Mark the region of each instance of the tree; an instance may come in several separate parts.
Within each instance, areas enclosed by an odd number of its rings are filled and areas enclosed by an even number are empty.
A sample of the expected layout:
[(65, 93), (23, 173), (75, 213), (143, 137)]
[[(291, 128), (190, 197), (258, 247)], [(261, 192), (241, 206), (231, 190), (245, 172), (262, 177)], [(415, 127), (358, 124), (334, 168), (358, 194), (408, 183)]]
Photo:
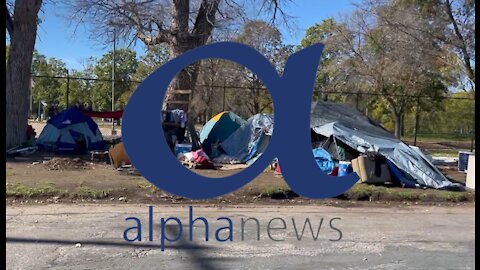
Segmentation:
[(30, 69), (32, 62), (32, 56), (35, 44), (37, 27), (38, 13), (42, 3), (42, 0), (16, 0), (14, 6), (14, 12), (12, 22), (14, 32), (10, 32), (10, 44), (6, 74), (6, 113), (7, 117), (6, 134), (6, 149), (20, 145), (26, 141), (29, 109)]
[(32, 63), (32, 74), (42, 76), (33, 80), (34, 84), (32, 88), (33, 102), (37, 107), (39, 102), (44, 101), (47, 105), (45, 109), (59, 106), (65, 108), (66, 104), (66, 82), (64, 79), (54, 78), (55, 77), (63, 77), (67, 75), (67, 69), (65, 63), (58, 59), (52, 58), (47, 58), (37, 52), (34, 52)]
[[(257, 50), (275, 66), (279, 72), (282, 70), (289, 52), (287, 47), (282, 44), (281, 39), (281, 35), (278, 29), (263, 21), (258, 20), (254, 20), (244, 24), (242, 33), (237, 37), (236, 41), (242, 43), (249, 45)], [(263, 112), (273, 112), (273, 105), (270, 96), (263, 83), (256, 74), (244, 68), (243, 76), (249, 89), (246, 93), (246, 97), (245, 101), (250, 114), (255, 114)]]
[(314, 99), (322, 98), (326, 101), (336, 95), (329, 95), (329, 92), (337, 93), (342, 92), (347, 92), (367, 90), (360, 80), (356, 79), (354, 74), (347, 68), (342, 68), (339, 64), (350, 57), (350, 50), (344, 45), (341, 34), (347, 31), (342, 23), (337, 23), (334, 19), (330, 18), (322, 21), (322, 23), (315, 25), (307, 29), (306, 34), (297, 50), (304, 48), (317, 43), (323, 43), (324, 47), (318, 68), (316, 80), (314, 88)]
[(138, 62), (137, 68), (132, 76), (132, 81), (133, 81), (128, 90), (122, 93), (118, 100), (117, 104), (121, 109), (127, 104), (130, 97), (133, 93), (139, 82), (140, 82), (147, 78), (152, 72), (165, 63), (169, 59), (169, 55), (168, 48), (163, 45), (156, 45), (148, 48), (146, 53)]
[[(385, 23), (411, 36), (416, 39), (421, 40), (426, 38), (443, 46), (456, 56), (454, 58), (431, 54), (429, 55), (438, 59), (458, 70), (459, 75), (458, 83), (463, 84), (467, 81), (471, 84), (468, 88), (464, 86), (461, 88), (475, 90), (475, 0), (395, 0), (393, 4), (396, 9), (379, 14)], [(378, 9), (385, 5), (382, 0), (371, 1), (371, 7)], [(391, 16), (394, 13), (404, 14), (404, 17), (395, 16)]]
[[(168, 45), (170, 57), (176, 57), (193, 48), (206, 44), (215, 28), (220, 24), (218, 16), (226, 21), (231, 19), (230, 14), (238, 16), (245, 13), (242, 6), (231, 0), (203, 0), (199, 1), (177, 0), (169, 2), (165, 1), (119, 1), (74, 0), (72, 6), (73, 18), (79, 22), (88, 22), (92, 24), (95, 36), (110, 36), (114, 27), (117, 35), (129, 38), (133, 37), (139, 39), (147, 46), (162, 44)], [(170, 89), (194, 89), (198, 74), (199, 62), (182, 70), (171, 83)], [(272, 11), (273, 22), (278, 14), (284, 14), (278, 0), (263, 0), (262, 8), (267, 11)], [(166, 98), (168, 101), (171, 97), (167, 92)]]
[[(112, 91), (112, 84), (110, 80), (112, 79), (112, 69), (113, 53), (109, 52), (95, 63), (94, 72), (95, 77), (100, 80), (95, 82), (92, 87), (93, 108), (100, 111), (108, 111), (112, 110), (111, 95)], [(126, 92), (129, 92), (132, 87), (132, 81), (133, 75), (136, 71), (138, 64), (135, 52), (128, 49), (121, 49), (115, 51), (115, 107), (113, 110), (122, 109), (123, 103), (124, 102), (118, 99)]]
[[(447, 55), (444, 48), (427, 37), (414, 37), (383, 21), (384, 17), (408, 20), (414, 19), (400, 12), (396, 12), (395, 3), (384, 2), (383, 6), (372, 7), (368, 0), (351, 15), (336, 25), (327, 21), (323, 26), (315, 28), (317, 37), (328, 39), (328, 43), (333, 44), (332, 46), (327, 46), (324, 61), (332, 59), (332, 63), (338, 67), (334, 74), (340, 74), (341, 81), (346, 82), (341, 88), (351, 91), (362, 89), (380, 97), (372, 100), (390, 111), (393, 118), (395, 136), (400, 137), (402, 133), (405, 114), (414, 107), (420, 97), (428, 96), (432, 98), (428, 101), (436, 100), (447, 91), (447, 86), (451, 77), (446, 64), (434, 57), (424, 57), (428, 55)], [(332, 79), (329, 73), (319, 82), (327, 86), (331, 85)], [(432, 102), (425, 102), (424, 106), (428, 105)], [(310, 32), (310, 36), (316, 36)]]

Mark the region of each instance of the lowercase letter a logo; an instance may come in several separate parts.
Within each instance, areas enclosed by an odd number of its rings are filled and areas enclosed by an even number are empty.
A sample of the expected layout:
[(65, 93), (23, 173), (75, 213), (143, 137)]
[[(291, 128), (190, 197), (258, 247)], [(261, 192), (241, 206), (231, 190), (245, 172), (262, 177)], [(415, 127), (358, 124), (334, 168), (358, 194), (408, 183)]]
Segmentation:
[[(350, 188), (359, 179), (355, 172), (343, 177), (328, 176), (319, 169), (312, 155), (310, 137), (310, 112), (312, 97), (312, 91), (318, 64), (323, 48), (322, 44), (313, 45), (298, 52), (289, 57), (282, 76), (278, 74), (270, 62), (254, 49), (238, 43), (222, 42), (203, 46), (189, 51), (163, 65), (142, 82), (131, 97), (124, 111), (122, 131), (125, 148), (132, 163), (146, 179), (161, 189), (177, 195), (195, 199), (205, 199), (227, 194), (245, 185), (261, 173), (276, 156), (281, 161), (283, 177), (295, 192), (308, 198), (325, 198), (337, 196)], [(162, 109), (161, 102), (171, 81), (180, 70), (192, 63), (206, 58), (218, 58), (232, 61), (244, 66), (256, 74), (264, 83), (269, 91), (273, 101), (275, 110), (274, 118), (275, 128), (268, 146), (262, 155), (251, 166), (236, 174), (223, 178), (209, 178), (192, 172), (181, 165), (171, 153), (165, 140), (162, 125)]]

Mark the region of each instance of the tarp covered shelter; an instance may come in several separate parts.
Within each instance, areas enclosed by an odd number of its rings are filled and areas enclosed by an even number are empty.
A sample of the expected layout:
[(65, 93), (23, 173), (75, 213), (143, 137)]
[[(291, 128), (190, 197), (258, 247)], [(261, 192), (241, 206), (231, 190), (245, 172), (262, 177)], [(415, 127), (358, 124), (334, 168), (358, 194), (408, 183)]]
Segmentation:
[(97, 150), (101, 150), (105, 149), (105, 144), (98, 126), (90, 117), (85, 115), (79, 110), (75, 108), (69, 108), (59, 113), (50, 119), (48, 121), (42, 132), (37, 140), (37, 144), (41, 150), (59, 153), (80, 153), (86, 151)]
[(218, 114), (213, 117), (205, 124), (201, 130), (199, 135), (202, 148), (206, 154), (213, 158), (212, 153), (212, 144), (219, 142), (222, 142), (233, 133), (241, 126), (246, 122), (246, 121), (234, 113), (229, 111), (225, 111)]
[(358, 151), (360, 153), (365, 153), (371, 151), (377, 152), (384, 156), (402, 172), (406, 175), (405, 181), (413, 179), (418, 186), (430, 187), (439, 189), (444, 188), (457, 187), (458, 185), (451, 182), (425, 157), (398, 139), (392, 134), (370, 119), (357, 110), (346, 105), (336, 103), (319, 101), (312, 104), (311, 123), (311, 128), (313, 132), (322, 136), (328, 140), (333, 140), (341, 143), (347, 146), (346, 149)]
[(231, 157), (242, 162), (246, 162), (259, 156), (264, 151), (268, 144), (273, 131), (273, 115), (265, 114), (256, 114), (248, 119), (245, 123), (221, 143), (221, 147), (226, 154)]

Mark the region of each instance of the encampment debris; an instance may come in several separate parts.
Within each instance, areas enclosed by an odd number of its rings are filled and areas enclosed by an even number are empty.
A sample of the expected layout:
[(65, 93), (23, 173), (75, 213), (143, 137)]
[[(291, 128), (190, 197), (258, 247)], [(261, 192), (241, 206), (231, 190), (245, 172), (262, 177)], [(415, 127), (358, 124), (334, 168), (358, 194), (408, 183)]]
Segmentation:
[(92, 169), (91, 163), (86, 162), (79, 158), (64, 158), (56, 157), (44, 162), (43, 163), (44, 167), (49, 170), (85, 170)]

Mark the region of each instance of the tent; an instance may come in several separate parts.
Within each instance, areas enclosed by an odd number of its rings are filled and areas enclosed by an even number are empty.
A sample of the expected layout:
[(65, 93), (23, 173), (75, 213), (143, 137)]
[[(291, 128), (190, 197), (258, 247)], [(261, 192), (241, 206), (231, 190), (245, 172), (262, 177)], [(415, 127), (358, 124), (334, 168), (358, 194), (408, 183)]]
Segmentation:
[[(447, 179), (426, 157), (404, 143), (382, 127), (355, 109), (343, 104), (320, 101), (312, 104), (311, 123), (311, 127), (313, 135), (321, 135), (317, 138), (323, 138), (323, 147), (333, 154), (332, 156), (341, 160), (349, 160), (359, 154), (371, 151), (376, 152), (386, 157), (390, 165), (403, 174), (401, 177), (395, 177), (401, 181), (405, 181), (406, 186), (411, 186), (411, 180), (416, 181), (415, 186), (419, 187), (421, 186), (439, 189), (450, 188), (458, 188), (459, 184), (454, 184)], [(330, 149), (342, 149), (336, 152)], [(338, 147), (339, 144), (344, 147)]]
[(214, 149), (212, 149), (212, 145), (218, 142), (222, 142), (229, 136), (233, 133), (241, 126), (245, 123), (245, 120), (240, 117), (234, 113), (229, 111), (225, 111), (216, 115), (209, 120), (203, 127), (200, 132), (200, 141), (202, 145), (202, 148), (207, 155), (213, 158), (221, 153), (216, 153)]
[(90, 117), (85, 115), (79, 110), (75, 108), (69, 108), (57, 114), (48, 121), (37, 141), (39, 149), (52, 152), (61, 153), (79, 153), (92, 150), (102, 150), (106, 148), (100, 131), (97, 125)]
[(242, 162), (246, 162), (257, 158), (264, 151), (268, 144), (273, 131), (273, 115), (263, 114), (256, 114), (248, 119), (245, 123), (221, 143), (221, 147), (225, 153), (233, 158)]

